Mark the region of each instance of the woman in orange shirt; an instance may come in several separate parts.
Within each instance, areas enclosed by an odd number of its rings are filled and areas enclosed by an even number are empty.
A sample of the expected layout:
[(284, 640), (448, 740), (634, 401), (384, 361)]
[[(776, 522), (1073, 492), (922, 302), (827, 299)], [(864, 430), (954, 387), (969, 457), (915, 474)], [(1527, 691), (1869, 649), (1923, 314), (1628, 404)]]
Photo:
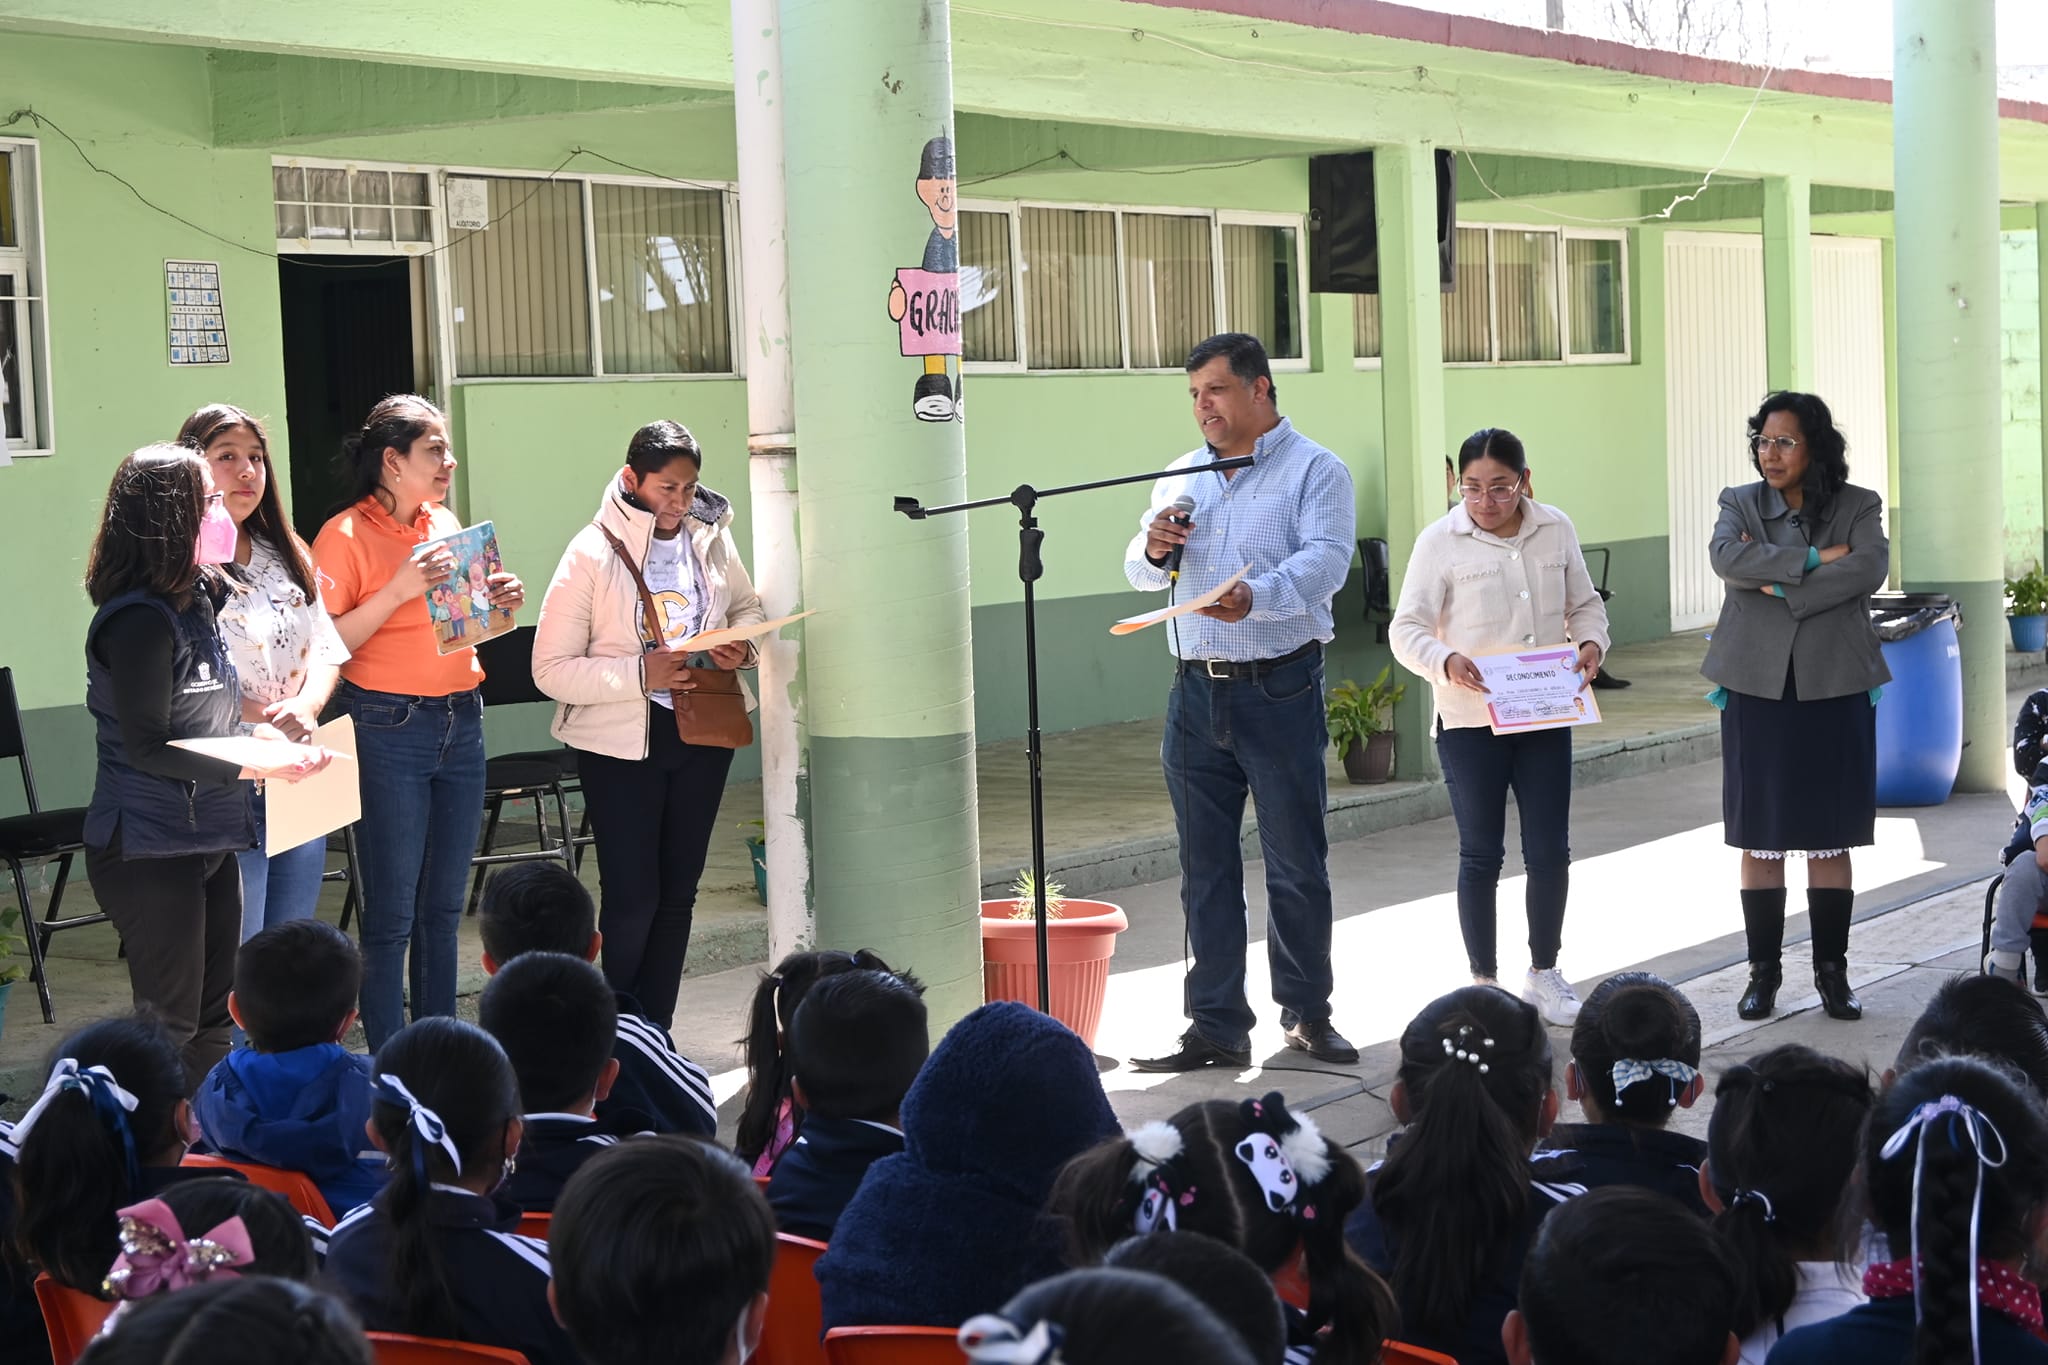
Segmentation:
[[(373, 1051), (405, 1024), (407, 946), (413, 1017), (454, 1014), (457, 942), (467, 878), (481, 823), (485, 761), (478, 665), (474, 647), (439, 654), (425, 595), (451, 578), (454, 558), (446, 548), (420, 549), (463, 528), (444, 504), (456, 465), (444, 413), (422, 397), (402, 395), (382, 399), (342, 449), (355, 496), (324, 524), (313, 546), (325, 605), (350, 654), (334, 699), (354, 719), (365, 810), (358, 829), (363, 975), (360, 1016)], [(521, 582), (508, 572), (489, 575), (488, 594), (492, 607), (515, 611), (525, 600)]]

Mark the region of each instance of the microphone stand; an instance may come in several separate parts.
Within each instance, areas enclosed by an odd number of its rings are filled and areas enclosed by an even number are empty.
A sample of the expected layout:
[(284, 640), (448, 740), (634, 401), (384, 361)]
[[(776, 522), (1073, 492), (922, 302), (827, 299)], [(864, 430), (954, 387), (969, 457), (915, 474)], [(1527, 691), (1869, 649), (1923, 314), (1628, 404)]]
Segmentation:
[(895, 497), (892, 509), (915, 521), (1006, 504), (1018, 509), (1020, 548), (1018, 574), (1023, 587), (1027, 698), (1027, 753), (1039, 1011), (1050, 1014), (1042, 751), (1039, 706), (1034, 584), (1043, 574), (1042, 544), (1045, 536), (1036, 519), (1036, 503), (1043, 498), (1212, 471), (1225, 471), (1253, 466), (1254, 457), (1241, 456), (1178, 469), (1162, 470), (1044, 489), (1021, 484), (1008, 495), (928, 508), (912, 497)]

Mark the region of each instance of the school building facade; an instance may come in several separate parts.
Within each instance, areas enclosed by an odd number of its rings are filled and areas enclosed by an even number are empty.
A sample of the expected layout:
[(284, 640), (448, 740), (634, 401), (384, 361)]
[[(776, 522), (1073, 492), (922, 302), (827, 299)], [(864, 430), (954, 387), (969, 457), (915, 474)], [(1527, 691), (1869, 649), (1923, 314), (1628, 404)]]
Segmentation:
[[(492, 519), (534, 614), (554, 563), (642, 422), (680, 419), (705, 447), (704, 482), (732, 499), (750, 564), (762, 494), (802, 496), (806, 667), (770, 703), (800, 714), (804, 796), (888, 806), (906, 787), (863, 768), (868, 741), (917, 741), (902, 770), (939, 761), (971, 790), (973, 742), (1022, 732), (1023, 670), (1014, 520), (992, 511), (928, 560), (886, 495), (983, 496), (1158, 468), (1195, 443), (1179, 366), (1191, 342), (1225, 328), (1259, 333), (1273, 353), (1281, 410), (1351, 466), (1362, 535), (1388, 539), (1396, 577), (1417, 529), (1443, 510), (1443, 459), (1471, 429), (1506, 425), (1528, 442), (1538, 497), (1567, 509), (1609, 580), (1620, 645), (1708, 623), (1720, 596), (1705, 563), (1717, 489), (1749, 477), (1742, 420), (1769, 386), (1820, 390), (1850, 436), (1853, 477), (1886, 491), (1901, 582), (1972, 585), (1982, 627), (1983, 584), (2041, 546), (2039, 203), (2048, 200), (2048, 107), (2009, 105), (1958, 135), (1983, 93), (1940, 73), (1919, 119), (1927, 175), (1991, 177), (2006, 239), (1935, 262), (1901, 257), (1891, 94), (1886, 82), (1723, 64), (1363, 1), (875, 0), (860, 27), (815, 0), (780, 5), (791, 330), (771, 333), (747, 303), (745, 126), (776, 114), (750, 23), (776, 38), (774, 2), (451, 0), (427, 7), (242, 0), (191, 8), (129, 0), (0, 0), (0, 368), (8, 461), (0, 469), (0, 663), (13, 667), (47, 803), (83, 802), (91, 780), (90, 728), (82, 706), (83, 558), (112, 465), (209, 401), (264, 414), (295, 518), (309, 533), (332, 502), (334, 446), (381, 393), (420, 390), (453, 415), (465, 520)], [(1162, 714), (1168, 678), (1158, 637), (1110, 638), (1107, 623), (1145, 607), (1120, 572), (1142, 488), (1048, 502), (1039, 624), (1049, 731)], [(894, 464), (896, 449), (932, 434), (911, 408), (927, 373), (883, 309), (892, 268), (913, 265), (926, 236), (915, 138), (892, 111), (907, 78), (951, 121), (958, 194), (958, 465)], [(1373, 149), (1382, 293), (1318, 294), (1308, 288), (1310, 156)], [(1985, 370), (1957, 403), (2005, 390), (2018, 425), (1915, 426), (1925, 284), (1945, 270), (1947, 315), (1993, 331), (1958, 334), (1947, 359)], [(795, 414), (887, 410), (888, 429), (796, 421), (793, 483), (770, 488), (749, 468), (749, 381), (780, 363), (794, 371)], [(1330, 677), (1369, 677), (1383, 661), (1356, 571), (1340, 598)], [(1455, 290), (1438, 290), (1434, 161), (1456, 153)], [(1989, 0), (1954, 6), (1919, 4), (1936, 53), (1989, 36)], [(883, 185), (845, 179), (844, 151), (866, 125), (889, 130)], [(806, 861), (844, 871), (887, 816), (822, 835)], [(939, 850), (929, 869), (933, 902), (958, 900), (957, 858)], [(492, 717), (504, 744), (539, 739), (544, 712)], [(1411, 688), (1403, 762), (1426, 762), (1420, 693)], [(931, 612), (900, 577), (937, 574)], [(892, 660), (908, 683), (850, 681)]]

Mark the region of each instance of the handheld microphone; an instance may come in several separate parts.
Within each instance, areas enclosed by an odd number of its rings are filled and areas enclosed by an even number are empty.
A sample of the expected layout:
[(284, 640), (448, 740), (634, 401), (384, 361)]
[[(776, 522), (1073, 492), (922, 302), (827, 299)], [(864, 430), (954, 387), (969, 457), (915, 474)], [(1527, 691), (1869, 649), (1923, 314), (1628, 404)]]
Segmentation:
[[(1175, 545), (1169, 550), (1164, 567), (1168, 571), (1170, 581), (1177, 582), (1182, 560), (1186, 547), (1185, 542)], [(1186, 525), (1196, 505), (1194, 497), (1188, 494), (1181, 494), (1172, 505), (1172, 510), (1177, 513), (1176, 521), (1182, 525)]]

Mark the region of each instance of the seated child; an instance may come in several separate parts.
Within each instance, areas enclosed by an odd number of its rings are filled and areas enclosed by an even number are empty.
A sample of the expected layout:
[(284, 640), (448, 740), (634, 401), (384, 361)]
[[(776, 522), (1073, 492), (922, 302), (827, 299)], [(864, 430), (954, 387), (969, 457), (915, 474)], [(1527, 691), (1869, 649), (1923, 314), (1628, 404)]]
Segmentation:
[(1866, 1071), (1796, 1044), (1774, 1048), (1726, 1072), (1718, 1086), (1709, 1128), (1709, 1155), (1697, 1183), (1715, 1213), (1714, 1226), (1738, 1262), (1744, 1292), (1735, 1324), (1743, 1365), (1761, 1365), (1774, 1342), (1788, 1330), (1839, 1315), (1862, 1301), (1853, 1264), (1860, 1227), (1849, 1191), (1873, 1094)]
[[(869, 951), (837, 951), (804, 951), (788, 954), (771, 973), (762, 975), (753, 994), (743, 1056), (749, 1076), (735, 1138), (735, 1152), (760, 1176), (769, 1176), (782, 1153), (793, 1143), (804, 1113), (791, 1094), (786, 1056), (787, 1034), (796, 1011), (814, 982), (850, 970), (892, 971), (885, 962)], [(923, 987), (912, 974), (895, 973), (922, 996)]]
[[(1996, 893), (1990, 952), (1984, 963), (1984, 972), (2028, 985), (2035, 996), (2048, 996), (2048, 758), (2041, 759), (2028, 773), (2029, 788), (2002, 856), (2005, 876)], [(2030, 980), (2024, 970), (2024, 958), (2031, 949), (2035, 964)]]
[(761, 1339), (776, 1243), (772, 1217), (756, 1184), (736, 1158), (707, 1143), (676, 1137), (653, 1137), (610, 1148), (580, 1169), (568, 1184), (550, 1225), (554, 1276), (547, 1293), (585, 1365), (739, 1365), (753, 1357)]
[(1388, 1097), (1396, 1119), (1406, 1125), (1370, 1176), (1370, 1196), (1347, 1223), (1346, 1236), (1368, 1265), (1388, 1278), (1399, 1306), (1399, 1340), (1452, 1356), (1463, 1365), (1503, 1365), (1502, 1325), (1516, 1303), (1523, 1261), (1546, 1214), (1585, 1188), (1569, 1180), (1566, 1159), (1531, 1151), (1553, 1126), (1558, 1107), (1549, 1037), (1535, 1007), (1494, 985), (1457, 989), (1429, 1004), (1401, 1036), (1398, 1078)]
[(1089, 1048), (1060, 1022), (1014, 1001), (978, 1007), (952, 1028), (935, 1048), (902, 1103), (905, 1151), (876, 1162), (839, 1218), (830, 1247), (816, 1262), (824, 1326), (907, 1325), (956, 1326), (973, 1315), (994, 1310), (1025, 1285), (1061, 1269), (1060, 1233), (1043, 1212), (1055, 1178), (1068, 1159), (1120, 1132)]
[(79, 1358), (79, 1365), (278, 1365), (374, 1365), (375, 1356), (359, 1322), (344, 1305), (326, 1293), (289, 1279), (254, 1274), (235, 1277), (219, 1276), (179, 1293), (156, 1296), (137, 1304), (115, 1329), (95, 1339)]
[(341, 1220), (329, 1242), (323, 1280), (354, 1307), (367, 1329), (462, 1341), (520, 1351), (531, 1365), (576, 1365), (577, 1356), (545, 1302), (549, 1265), (548, 1243), (516, 1233), (521, 1210), (493, 1194), (512, 1168), (522, 1135), (517, 1079), (504, 1053), (487, 1032), (455, 1018), (432, 1016), (415, 1021), (389, 1038), (375, 1056), (371, 1140), (391, 1159), (391, 1179), (374, 1200)]
[(1870, 1300), (1833, 1319), (1790, 1331), (1770, 1350), (1770, 1365), (1827, 1365), (1863, 1361), (1976, 1361), (1980, 1365), (2048, 1362), (2048, 1345), (2041, 1340), (2041, 1300), (2022, 1272), (2048, 1213), (2048, 1119), (2029, 1088), (1995, 1065), (1969, 1056), (1924, 1061), (1905, 1073), (1877, 1099), (1862, 1145), (1862, 1180), (1870, 1217), (1883, 1234), (1895, 1260), (1866, 1267), (1862, 1284)]
[(1886, 1088), (1901, 1074), (1926, 1061), (1949, 1055), (1976, 1055), (2018, 1069), (2039, 1096), (2048, 1097), (2048, 1020), (2039, 1001), (2010, 979), (1964, 973), (1945, 981), (1918, 1016), (1900, 1047), (1893, 1067), (1882, 1077)]
[(1699, 1168), (1705, 1156), (1704, 1142), (1666, 1127), (1677, 1110), (1691, 1107), (1702, 1092), (1700, 1020), (1692, 1004), (1668, 982), (1646, 972), (1627, 972), (1606, 979), (1586, 997), (1572, 1033), (1570, 1061), (1565, 1072), (1567, 1098), (1580, 1102), (1587, 1122), (1556, 1126), (1544, 1146), (1567, 1159), (1574, 1181), (1591, 1188), (1620, 1184), (1642, 1186), (1677, 1198), (1703, 1217), (1708, 1213), (1699, 1191)]
[(1197, 1232), (1161, 1230), (1125, 1238), (1109, 1250), (1102, 1263), (1110, 1267), (1156, 1274), (1178, 1285), (1214, 1312), (1247, 1346), (1253, 1365), (1282, 1365), (1286, 1362), (1288, 1326), (1283, 1304), (1270, 1277), (1243, 1254), (1215, 1238)]
[(787, 1041), (793, 1096), (806, 1114), (802, 1131), (776, 1164), (766, 1194), (781, 1231), (825, 1241), (873, 1162), (904, 1150), (898, 1110), (929, 1051), (926, 1008), (918, 992), (892, 973), (855, 970), (830, 977), (815, 984), (795, 1013)]
[(530, 1213), (551, 1212), (564, 1184), (579, 1166), (623, 1137), (648, 1133), (650, 1120), (632, 1110), (614, 1110), (602, 1119), (594, 1117), (594, 1107), (607, 1095), (620, 1070), (613, 1053), (616, 1019), (614, 996), (598, 969), (581, 958), (557, 953), (531, 952), (518, 955), (491, 978), (480, 999), (478, 1023), (501, 1044), (517, 1078), (524, 1123), (515, 1169), (497, 1193)]
[(119, 1238), (122, 1252), (106, 1275), (105, 1290), (118, 1302), (101, 1333), (109, 1331), (153, 1297), (206, 1284), (218, 1276), (268, 1275), (310, 1284), (319, 1270), (307, 1224), (283, 1197), (241, 1178), (207, 1178), (175, 1183), (160, 1196), (119, 1210)]
[(1395, 1307), (1387, 1286), (1344, 1241), (1345, 1222), (1365, 1198), (1365, 1174), (1355, 1157), (1320, 1134), (1312, 1118), (1291, 1114), (1278, 1092), (1257, 1100), (1200, 1102), (1099, 1145), (1066, 1164), (1048, 1201), (1048, 1212), (1067, 1229), (1069, 1260), (1082, 1265), (1095, 1262), (1128, 1234), (1175, 1230), (1207, 1233), (1244, 1254), (1269, 1277), (1291, 1266), (1299, 1253), (1310, 1293), (1306, 1314), (1288, 1310), (1288, 1339), (1293, 1346), (1312, 1347), (1318, 1365), (1372, 1365), (1394, 1322)]
[(1163, 1276), (1131, 1270), (1096, 1268), (1069, 1271), (1021, 1290), (996, 1313), (980, 1315), (960, 1327), (959, 1344), (970, 1362), (1056, 1362), (1060, 1365), (1130, 1365), (1134, 1362), (1172, 1361), (1177, 1365), (1250, 1365), (1251, 1358), (1243, 1342), (1200, 1301)]
[(1733, 1365), (1738, 1350), (1733, 1325), (1742, 1291), (1731, 1256), (1695, 1214), (1669, 1198), (1646, 1189), (1623, 1186), (1597, 1189), (1562, 1206), (1546, 1219), (1523, 1265), (1518, 1308), (1507, 1315), (1502, 1337), (1510, 1365), (1632, 1365), (1653, 1360), (1660, 1365)]
[[(597, 963), (602, 944), (590, 895), (573, 873), (554, 862), (533, 862), (509, 866), (491, 875), (478, 912), (485, 971), (494, 973), (521, 953), (536, 951), (563, 953)], [(655, 1131), (715, 1137), (718, 1123), (717, 1107), (706, 1071), (679, 1053), (667, 1031), (649, 1019), (629, 994), (614, 992), (617, 1023), (614, 1052), (621, 1069), (608, 1097), (596, 1108), (599, 1119), (627, 1109), (644, 1117)]]
[(248, 1037), (249, 1047), (232, 1051), (208, 1073), (192, 1103), (206, 1147), (228, 1158), (295, 1170), (313, 1179), (336, 1217), (369, 1200), (382, 1186), (386, 1176), (382, 1155), (370, 1147), (365, 1128), (370, 1112), (370, 1058), (347, 1050), (340, 1042), (355, 1020), (362, 959), (352, 938), (322, 920), (308, 918), (281, 924), (255, 934), (237, 951), (229, 1011)]

